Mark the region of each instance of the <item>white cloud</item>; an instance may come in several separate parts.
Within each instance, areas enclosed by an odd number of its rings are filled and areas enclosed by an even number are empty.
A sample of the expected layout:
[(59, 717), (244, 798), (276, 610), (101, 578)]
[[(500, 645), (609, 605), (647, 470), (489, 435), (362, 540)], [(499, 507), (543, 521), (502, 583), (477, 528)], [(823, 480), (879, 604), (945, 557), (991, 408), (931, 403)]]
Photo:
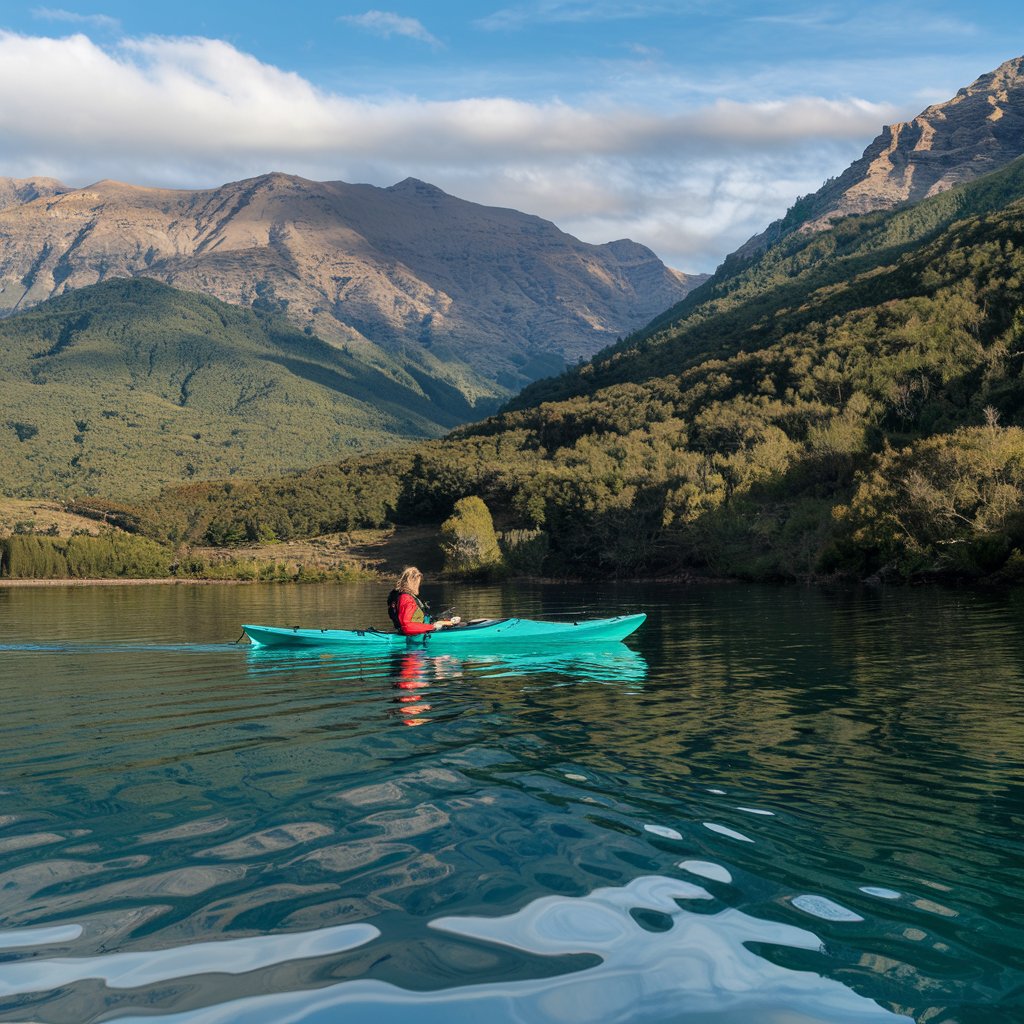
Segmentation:
[(706, 270), (785, 210), (797, 194), (815, 190), (826, 177), (840, 172), (878, 132), (891, 110), (857, 100), (837, 102), (808, 96), (772, 103), (710, 102), (694, 109), (675, 108), (662, 112), (610, 105), (486, 98), (434, 101), (413, 98), (369, 99), (324, 92), (299, 75), (270, 66), (222, 41), (199, 38), (146, 38), (103, 49), (82, 34), (55, 39), (0, 32), (0, 175), (47, 174), (77, 186), (105, 177), (172, 187), (206, 187), (276, 169), (318, 179), (391, 184), (412, 174), (463, 198), (538, 214), (592, 243), (628, 236), (651, 246), (664, 260), (684, 270)]
[(386, 38), (396, 35), (411, 38), (438, 48), (443, 44), (427, 30), (420, 21), (414, 18), (401, 16), (395, 13), (376, 10), (370, 10), (360, 15), (340, 16), (338, 20), (345, 22)]
[(49, 21), (88, 25), (101, 29), (116, 30), (120, 28), (120, 23), (118, 19), (102, 14), (85, 15), (61, 9), (38, 7), (32, 10), (32, 15), (37, 19)]

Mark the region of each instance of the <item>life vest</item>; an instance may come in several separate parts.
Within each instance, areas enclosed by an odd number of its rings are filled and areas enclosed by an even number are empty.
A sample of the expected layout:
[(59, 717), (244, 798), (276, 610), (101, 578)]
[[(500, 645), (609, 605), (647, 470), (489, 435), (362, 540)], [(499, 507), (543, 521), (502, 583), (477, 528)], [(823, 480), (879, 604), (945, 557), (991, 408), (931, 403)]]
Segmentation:
[(396, 630), (401, 630), (398, 612), (399, 597), (404, 593), (412, 597), (417, 606), (416, 610), (413, 614), (412, 621), (417, 622), (429, 622), (429, 605), (423, 601), (416, 595), (394, 589), (388, 594), (387, 603), (388, 614)]

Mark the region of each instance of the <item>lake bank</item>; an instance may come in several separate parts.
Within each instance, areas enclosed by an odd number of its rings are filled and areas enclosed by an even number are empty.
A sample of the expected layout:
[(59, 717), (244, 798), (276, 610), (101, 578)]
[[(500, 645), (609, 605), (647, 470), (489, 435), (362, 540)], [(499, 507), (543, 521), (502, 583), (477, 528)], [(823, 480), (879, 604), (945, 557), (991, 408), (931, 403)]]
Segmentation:
[[(4, 551), (18, 542), (54, 547), (60, 552), (82, 540), (80, 536), (44, 535), (36, 533), (0, 537), (0, 586), (55, 586), (238, 583), (339, 583), (360, 580), (371, 582), (394, 580), (406, 566), (417, 565), (430, 580), (462, 583), (510, 580), (540, 584), (587, 585), (595, 580), (572, 576), (537, 575), (525, 572), (470, 575), (446, 572), (435, 527), (391, 527), (382, 529), (341, 532), (298, 541), (255, 542), (228, 547), (182, 546), (175, 551), (133, 534), (113, 531), (86, 539), (89, 544), (103, 544), (106, 537), (149, 546), (158, 553), (139, 575), (88, 576), (89, 571), (116, 571), (121, 565), (91, 561), (38, 558), (26, 569), (24, 559), (14, 575), (7, 575), (11, 561)], [(606, 582), (684, 586), (719, 584), (751, 584), (825, 587), (934, 586), (987, 590), (1011, 588), (1024, 582), (1018, 575), (1003, 572), (982, 578), (934, 571), (906, 578), (892, 570), (861, 578), (842, 573), (798, 573), (764, 576), (705, 574), (693, 569), (677, 568), (654, 576), (648, 573), (610, 578)], [(140, 572), (138, 562), (124, 565), (126, 572)]]
[(258, 581), (218, 579), (196, 579), (169, 577), (136, 579), (132, 578), (109, 578), (87, 579), (70, 578), (48, 579), (14, 579), (0, 578), (0, 588), (49, 587), (73, 586), (77, 587), (92, 586), (133, 586), (156, 585), (181, 585), (188, 586), (238, 584), (249, 583)]

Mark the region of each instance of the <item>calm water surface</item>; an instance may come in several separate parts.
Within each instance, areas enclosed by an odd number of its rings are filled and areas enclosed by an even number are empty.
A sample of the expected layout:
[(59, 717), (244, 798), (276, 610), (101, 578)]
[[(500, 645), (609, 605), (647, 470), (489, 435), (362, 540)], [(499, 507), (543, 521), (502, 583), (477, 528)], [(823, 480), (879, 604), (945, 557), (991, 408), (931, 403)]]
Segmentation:
[(434, 607), (454, 604), (460, 613), (550, 617), (648, 610), (648, 624), (626, 643), (550, 656), (433, 656), (421, 651), (368, 659), (321, 652), (276, 655), (233, 644), (243, 622), (359, 627), (385, 623), (381, 586), (0, 588), (0, 1021), (301, 1022), (688, 1022), (726, 1024), (917, 1021), (938, 1024), (1024, 1021), (1024, 597), (926, 591), (633, 587), (433, 588)]

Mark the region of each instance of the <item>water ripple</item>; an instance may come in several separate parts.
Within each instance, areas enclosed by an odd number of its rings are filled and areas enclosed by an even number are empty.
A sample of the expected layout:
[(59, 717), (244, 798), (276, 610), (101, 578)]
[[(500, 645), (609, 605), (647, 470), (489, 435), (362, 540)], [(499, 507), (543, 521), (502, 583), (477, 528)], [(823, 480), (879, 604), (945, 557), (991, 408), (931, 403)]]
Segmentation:
[(381, 933), (368, 924), (354, 924), (311, 932), (260, 936), (128, 953), (112, 953), (101, 956), (35, 960), (6, 966), (0, 981), (0, 997), (51, 990), (87, 979), (100, 979), (110, 988), (136, 988), (199, 975), (220, 973), (241, 974), (285, 962), (337, 953), (368, 943)]
[[(0, 593), (4, 766), (0, 832), (0, 980), (13, 987), (0, 1000), (0, 1020), (84, 1024), (110, 1019), (255, 1022), (363, 1020), (585, 1022), (697, 1020), (726, 1024), (913, 1019), (931, 1024), (999, 1024), (1012, 1019), (1024, 982), (1024, 898), (1019, 877), (1024, 777), (1024, 639), (1020, 603), (922, 592), (863, 597), (741, 588), (614, 589), (608, 602), (642, 602), (651, 614), (633, 649), (531, 657), (265, 655), (219, 643), (242, 620), (329, 622), (340, 613), (368, 621), (380, 593), (355, 586), (95, 594)], [(519, 611), (558, 612), (581, 600), (578, 587), (510, 591)], [(501, 610), (503, 590), (459, 588), (463, 609)], [(115, 622), (125, 637), (96, 645)]]

